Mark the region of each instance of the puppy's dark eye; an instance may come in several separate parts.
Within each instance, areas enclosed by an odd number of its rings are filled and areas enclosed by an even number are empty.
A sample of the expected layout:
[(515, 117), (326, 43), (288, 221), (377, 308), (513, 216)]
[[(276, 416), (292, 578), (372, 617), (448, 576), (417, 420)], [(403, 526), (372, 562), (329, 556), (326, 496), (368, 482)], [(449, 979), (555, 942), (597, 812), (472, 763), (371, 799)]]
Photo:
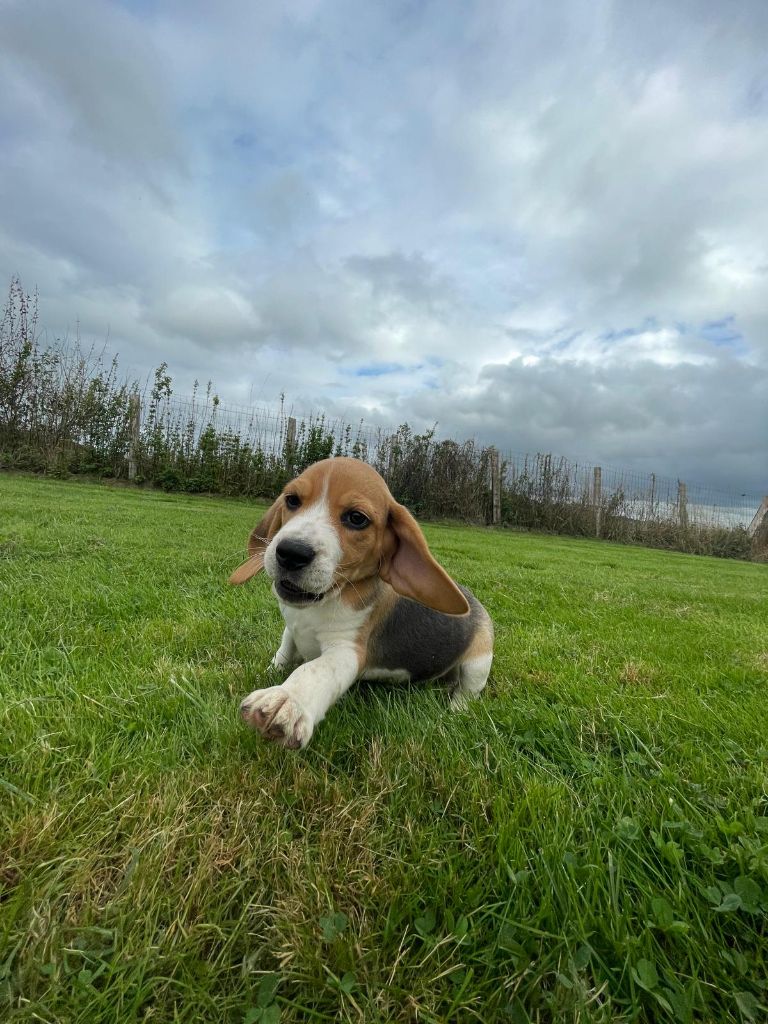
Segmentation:
[(355, 509), (345, 512), (342, 516), (342, 523), (352, 529), (357, 530), (362, 530), (369, 526), (371, 521), (364, 513)]
[(290, 510), (295, 510), (301, 507), (301, 499), (295, 494), (289, 494), (285, 496), (285, 503), (286, 507)]

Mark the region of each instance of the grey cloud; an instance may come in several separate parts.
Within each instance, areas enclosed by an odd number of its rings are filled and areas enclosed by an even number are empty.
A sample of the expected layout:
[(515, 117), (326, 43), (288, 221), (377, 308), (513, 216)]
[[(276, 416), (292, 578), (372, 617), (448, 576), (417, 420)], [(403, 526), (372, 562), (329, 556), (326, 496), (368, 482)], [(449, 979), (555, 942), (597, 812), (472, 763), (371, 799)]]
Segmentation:
[(212, 287), (199, 283), (194, 285), (176, 288), (161, 297), (153, 309), (148, 313), (147, 320), (160, 335), (167, 334), (174, 335), (194, 341), (203, 346), (213, 349), (223, 344), (228, 345), (249, 340), (260, 330), (258, 316), (251, 303), (235, 290), (220, 286)]
[[(92, 288), (114, 287), (116, 294), (131, 288), (147, 289), (172, 266), (176, 275), (200, 255), (201, 247), (180, 208), (184, 203), (183, 150), (161, 58), (138, 23), (119, 7), (83, 0), (64, 6), (33, 1), (5, 3), (0, 13), (0, 131), (7, 141), (0, 180), (1, 231), (5, 237), (0, 270), (6, 278), (20, 272), (28, 286), (48, 284), (53, 263), (59, 265), (55, 275), (72, 300)], [(70, 323), (78, 319), (77, 302), (71, 302)], [(55, 288), (49, 298), (59, 298)]]
[(47, 107), (51, 106), (59, 119), (66, 118), (72, 136), (103, 156), (152, 171), (157, 161), (178, 163), (180, 156), (163, 59), (137, 22), (117, 6), (83, 0), (64, 5), (46, 3), (41, 0), (5, 3), (1, 21), (4, 58), (9, 66), (27, 69), (26, 88), (34, 87)]
[[(709, 0), (659, 4), (560, 2), (525, 8), (500, 0), (479, 4), (240, 3), (190, 4), (125, 5), (78, 0), (64, 7), (34, 1), (3, 5), (0, 74), (0, 280), (19, 272), (28, 288), (39, 285), (43, 318), (52, 334), (74, 328), (117, 349), (130, 367), (143, 371), (166, 358), (182, 388), (212, 377), (223, 398), (271, 400), (284, 390), (295, 403), (391, 423), (406, 419), (517, 448), (547, 449), (764, 489), (768, 473), (765, 375), (768, 364), (768, 317), (765, 300), (768, 224), (768, 103), (765, 98), (766, 6), (745, 0), (732, 10)], [(730, 316), (740, 338), (727, 350), (712, 345), (701, 325)], [(375, 362), (405, 365), (409, 371), (355, 378), (355, 367)]]
[(398, 300), (408, 305), (424, 308), (437, 312), (446, 304), (455, 288), (446, 276), (438, 274), (435, 267), (421, 253), (415, 253), (410, 256), (396, 251), (383, 254), (366, 256), (356, 255), (347, 259), (346, 266), (353, 272), (368, 281), (375, 296)]
[(722, 357), (708, 365), (663, 367), (650, 362), (608, 368), (594, 364), (547, 360), (526, 367), (522, 359), (483, 367), (476, 388), (457, 386), (448, 403), (442, 393), (424, 392), (416, 405), (399, 404), (396, 416), (426, 425), (438, 421), (440, 436), (474, 436), (512, 452), (543, 451), (675, 477), (688, 475), (689, 480), (758, 493), (765, 491), (768, 462), (765, 439), (768, 434), (768, 371), (747, 366), (734, 359)]

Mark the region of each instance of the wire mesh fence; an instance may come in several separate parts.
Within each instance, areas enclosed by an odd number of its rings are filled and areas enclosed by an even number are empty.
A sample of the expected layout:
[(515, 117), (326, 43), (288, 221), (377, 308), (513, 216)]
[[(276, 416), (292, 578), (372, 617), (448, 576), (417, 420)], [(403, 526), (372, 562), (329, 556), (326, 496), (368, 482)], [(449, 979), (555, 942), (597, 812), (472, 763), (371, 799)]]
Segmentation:
[(728, 492), (659, 475), (621, 468), (580, 463), (548, 454), (529, 455), (509, 452), (500, 469), (498, 485), (500, 511), (498, 517), (502, 522), (548, 530), (731, 557), (763, 557), (768, 543), (768, 500), (756, 495)]
[(514, 492), (531, 493), (538, 501), (551, 503), (560, 494), (568, 499), (590, 506), (600, 503), (609, 514), (617, 512), (638, 523), (667, 522), (673, 521), (690, 527), (749, 528), (761, 503), (761, 495), (738, 493), (650, 473), (644, 473), (625, 468), (574, 461), (549, 455), (508, 452), (505, 456), (503, 486)]
[(219, 433), (239, 436), (243, 442), (272, 456), (283, 452), (289, 433), (321, 427), (325, 437), (333, 437), (333, 447), (348, 453), (353, 449), (365, 459), (370, 450), (375, 450), (380, 441), (381, 431), (361, 422), (354, 425), (339, 417), (330, 417), (324, 414), (295, 414), (292, 409), (224, 404), (214, 395), (208, 393), (201, 395), (167, 397), (158, 407), (156, 415), (169, 425), (183, 421), (192, 439), (198, 442), (204, 431), (212, 426)]
[(763, 557), (768, 549), (768, 500), (761, 495), (737, 494), (626, 469), (591, 465), (548, 454), (503, 453), (472, 440), (458, 441), (439, 437), (433, 429), (419, 433), (406, 426), (379, 428), (321, 414), (298, 415), (285, 407), (241, 406), (222, 403), (210, 387), (187, 396), (176, 396), (164, 363), (145, 387), (119, 377), (117, 362), (64, 341), (45, 348), (37, 345), (37, 304), (14, 280), (0, 324), (0, 468), (22, 468), (64, 476), (72, 472), (125, 479), (168, 489), (273, 498), (291, 477), (319, 459), (342, 455), (366, 460), (382, 474), (396, 499), (420, 515), (601, 537), (736, 557)]
[(758, 495), (738, 494), (620, 467), (594, 465), (548, 454), (507, 452), (502, 456), (474, 441), (457, 442), (438, 437), (433, 430), (420, 434), (407, 427), (377, 428), (319, 414), (294, 415), (291, 409), (227, 405), (209, 394), (182, 398), (166, 394), (147, 403), (139, 432), (138, 475), (160, 480), (162, 486), (263, 495), (275, 494), (290, 476), (320, 458), (342, 455), (362, 458), (383, 474), (395, 496), (421, 515), (487, 522), (739, 556), (751, 554), (761, 533)]

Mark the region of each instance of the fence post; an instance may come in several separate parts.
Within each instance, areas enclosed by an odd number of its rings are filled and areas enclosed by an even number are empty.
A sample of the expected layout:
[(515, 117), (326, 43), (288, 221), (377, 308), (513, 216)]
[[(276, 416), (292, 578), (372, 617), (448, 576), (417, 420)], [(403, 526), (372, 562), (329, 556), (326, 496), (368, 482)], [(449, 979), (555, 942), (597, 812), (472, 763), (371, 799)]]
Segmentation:
[(489, 449), (489, 467), (491, 498), (491, 525), (498, 525), (501, 521), (501, 478), (499, 452), (494, 446)]
[(754, 537), (762, 525), (768, 518), (768, 494), (763, 499), (748, 528), (748, 532), (749, 536)]
[(650, 473), (650, 497), (649, 518), (654, 520), (655, 516), (656, 486), (656, 473)]
[(140, 438), (141, 410), (141, 402), (139, 394), (131, 394), (129, 397), (129, 430), (130, 434), (128, 460), (128, 480), (134, 480), (137, 475), (137, 461)]
[(286, 442), (289, 447), (293, 448), (296, 440), (297, 424), (295, 417), (289, 417), (288, 421), (286, 438)]
[(593, 468), (593, 502), (595, 514), (595, 534), (598, 539), (601, 535), (602, 492), (601, 473), (601, 467), (597, 466)]
[(552, 460), (551, 453), (546, 453), (543, 458), (542, 473), (542, 496), (545, 503), (549, 505), (551, 500), (552, 480), (551, 466)]
[(683, 481), (678, 481), (678, 509), (680, 526), (684, 529), (688, 529), (687, 490), (687, 486)]
[(297, 429), (297, 424), (296, 417), (288, 417), (285, 441), (284, 454), (287, 466), (292, 472), (295, 460), (295, 448)]

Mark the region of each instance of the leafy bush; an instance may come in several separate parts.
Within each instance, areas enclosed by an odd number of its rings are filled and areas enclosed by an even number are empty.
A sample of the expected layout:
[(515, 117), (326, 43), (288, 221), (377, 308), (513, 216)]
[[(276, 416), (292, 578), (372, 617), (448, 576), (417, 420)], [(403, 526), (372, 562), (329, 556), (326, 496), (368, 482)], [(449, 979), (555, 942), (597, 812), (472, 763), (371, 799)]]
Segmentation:
[[(284, 412), (242, 410), (233, 418), (209, 385), (202, 392), (196, 382), (190, 400), (176, 399), (167, 365), (161, 362), (148, 383), (119, 378), (117, 358), (106, 361), (103, 353), (82, 349), (78, 338), (44, 347), (39, 344), (37, 297), (25, 293), (18, 279), (13, 279), (0, 326), (0, 468), (29, 470), (64, 477), (74, 474), (126, 478), (130, 467), (135, 484), (147, 483), (167, 491), (205, 492), (271, 498), (295, 475), (322, 458), (345, 455), (366, 460), (382, 474), (396, 499), (409, 507), (417, 516), (484, 522), (490, 519), (489, 450), (472, 441), (436, 440), (434, 429), (417, 434), (406, 423), (393, 431), (372, 431), (327, 421), (324, 416), (295, 420)], [(540, 454), (501, 466), (501, 522), (507, 526), (587, 536), (596, 534), (597, 510), (583, 469), (564, 459)], [(633, 498), (620, 482), (602, 492), (598, 507), (601, 538), (735, 558), (766, 557), (768, 537), (764, 531), (751, 539), (744, 528), (703, 525), (688, 526), (671, 503), (655, 500), (655, 476), (649, 503)], [(136, 432), (131, 416), (137, 397), (143, 413)]]

